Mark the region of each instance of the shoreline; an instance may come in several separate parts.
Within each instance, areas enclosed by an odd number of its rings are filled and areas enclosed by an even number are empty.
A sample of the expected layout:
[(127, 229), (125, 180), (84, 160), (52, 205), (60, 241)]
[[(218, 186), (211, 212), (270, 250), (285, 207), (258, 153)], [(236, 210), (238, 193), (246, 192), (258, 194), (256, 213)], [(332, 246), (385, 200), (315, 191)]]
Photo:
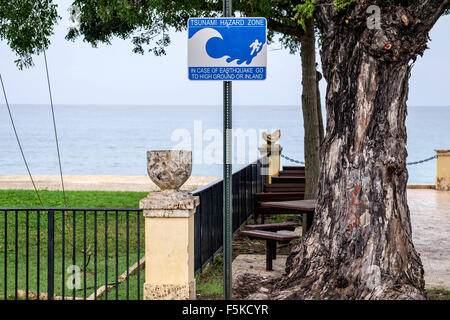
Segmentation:
[[(122, 191), (145, 192), (158, 191), (159, 189), (147, 176), (99, 175), (63, 175), (65, 191)], [(33, 186), (28, 175), (0, 175), (0, 190), (16, 189), (19, 190), (32, 190)], [(33, 175), (33, 179), (38, 190), (62, 190), (60, 176), (58, 175)], [(218, 177), (202, 176), (191, 176), (181, 188), (181, 190), (192, 191), (219, 179)]]

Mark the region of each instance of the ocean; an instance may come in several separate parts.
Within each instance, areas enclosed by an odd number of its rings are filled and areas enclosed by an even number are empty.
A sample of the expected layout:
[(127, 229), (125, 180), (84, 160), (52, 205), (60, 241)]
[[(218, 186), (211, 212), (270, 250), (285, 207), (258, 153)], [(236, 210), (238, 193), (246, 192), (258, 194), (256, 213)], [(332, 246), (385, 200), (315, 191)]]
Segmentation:
[[(89, 175), (146, 175), (146, 151), (151, 150), (187, 148), (193, 150), (193, 176), (222, 176), (222, 106), (145, 106), (93, 105), (54, 105), (64, 174)], [(283, 154), (294, 159), (304, 161), (303, 140), (303, 124), (300, 106), (233, 106), (233, 126), (236, 136), (234, 142), (234, 170), (254, 160), (259, 154), (257, 149), (262, 143), (261, 132), (281, 129), (281, 137), (279, 142), (283, 149)], [(21, 142), (32, 174), (59, 174), (50, 106), (45, 105), (10, 105)], [(408, 140), (407, 145), (409, 163), (436, 155), (434, 149), (450, 149), (450, 107), (409, 107), (407, 121)], [(0, 106), (0, 175), (27, 174), (17, 145), (5, 104)], [(436, 159), (422, 164), (408, 166), (410, 184), (435, 184), (436, 168)], [(293, 164), (282, 158), (282, 166)]]

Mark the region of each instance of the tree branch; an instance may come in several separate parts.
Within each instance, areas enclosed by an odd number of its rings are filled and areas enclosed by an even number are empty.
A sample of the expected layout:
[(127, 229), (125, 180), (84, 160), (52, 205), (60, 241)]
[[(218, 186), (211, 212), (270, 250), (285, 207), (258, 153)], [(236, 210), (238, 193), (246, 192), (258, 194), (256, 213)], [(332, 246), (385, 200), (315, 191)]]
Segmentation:
[(303, 29), (299, 25), (295, 27), (284, 24), (277, 21), (272, 18), (267, 18), (268, 24), (268, 28), (272, 29), (273, 31), (288, 35), (297, 37), (301, 37), (303, 33)]
[(415, 1), (407, 8), (417, 14), (417, 15), (422, 21), (426, 26), (433, 26), (446, 9), (450, 4), (450, 0), (431, 0), (425, 1)]

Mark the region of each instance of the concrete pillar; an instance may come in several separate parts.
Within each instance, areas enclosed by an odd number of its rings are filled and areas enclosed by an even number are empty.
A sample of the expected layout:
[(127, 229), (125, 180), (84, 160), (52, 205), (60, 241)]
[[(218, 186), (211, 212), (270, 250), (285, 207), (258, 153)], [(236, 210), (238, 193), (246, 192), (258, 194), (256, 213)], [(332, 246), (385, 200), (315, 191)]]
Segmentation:
[(271, 134), (263, 133), (263, 138), (266, 142), (266, 144), (263, 144), (259, 149), (261, 156), (268, 155), (268, 165), (269, 183), (273, 182), (272, 181), (272, 177), (278, 176), (281, 169), (281, 156), (282, 148), (279, 144), (275, 144), (281, 136), (280, 130), (277, 130)]
[(171, 192), (164, 191), (151, 194), (140, 202), (140, 207), (143, 211), (145, 219), (145, 273), (144, 300), (173, 300), (196, 299), (194, 272), (194, 215), (196, 208), (199, 204), (199, 198), (186, 192)]
[(145, 218), (145, 273), (144, 300), (183, 300), (196, 298), (194, 271), (194, 215), (199, 202), (199, 197), (179, 189), (190, 175), (192, 167), (192, 153), (188, 151), (148, 151), (148, 172), (151, 180), (161, 188), (162, 192), (152, 192), (139, 202)]
[(450, 150), (435, 150), (437, 154), (437, 169), (436, 184), (436, 188), (437, 190), (446, 191), (450, 191)]

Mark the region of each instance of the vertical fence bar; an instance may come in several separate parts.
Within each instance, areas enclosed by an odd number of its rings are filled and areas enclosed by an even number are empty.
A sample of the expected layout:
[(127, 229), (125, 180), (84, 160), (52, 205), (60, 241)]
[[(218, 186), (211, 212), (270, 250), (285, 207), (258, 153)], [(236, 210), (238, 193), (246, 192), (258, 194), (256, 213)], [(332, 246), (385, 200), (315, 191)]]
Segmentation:
[(212, 193), (213, 189), (209, 189), (209, 192), (207, 193), (208, 211), (208, 245), (209, 249), (208, 252), (209, 258), (209, 262), (213, 262), (213, 257), (215, 250), (213, 243), (214, 236), (213, 221), (213, 214)]
[(105, 211), (105, 227), (104, 225), (105, 231), (105, 300), (108, 300), (108, 252), (107, 254), (108, 248), (108, 213), (109, 212)]
[[(201, 260), (201, 206), (197, 206), (195, 215), (194, 216), (194, 266), (195, 272), (201, 272), (202, 263)], [(199, 193), (194, 193), (194, 195), (199, 196)]]
[(97, 211), (94, 211), (94, 300), (97, 300), (97, 293), (96, 295), (97, 289)]
[(84, 281), (83, 286), (84, 290), (83, 295), (84, 300), (86, 300), (87, 291), (86, 290), (86, 273), (87, 275), (86, 268), (86, 253), (87, 248), (86, 243), (86, 210), (84, 210), (83, 215), (83, 283)]
[(236, 228), (239, 224), (240, 209), (239, 204), (239, 173), (235, 173), (232, 177), (231, 180), (232, 188), (231, 209), (231, 223), (231, 239), (232, 237), (232, 233)]
[(26, 214), (26, 300), (30, 299), (29, 298), (29, 212), (27, 209)]
[(214, 262), (214, 253), (215, 253), (217, 249), (216, 244), (217, 235), (217, 231), (216, 226), (217, 228), (217, 223), (216, 216), (217, 218), (216, 209), (216, 205), (214, 202), (214, 197), (216, 193), (217, 195), (217, 184), (216, 184), (212, 186), (211, 191), (211, 202), (209, 214), (211, 215), (211, 237), (210, 241), (211, 245), (211, 259), (210, 257), (211, 262)]
[(65, 217), (66, 211), (62, 212), (62, 220), (61, 218), (62, 224), (61, 232), (62, 240), (62, 263), (61, 278), (62, 284), (61, 282), (62, 290), (62, 300), (66, 299), (65, 298), (65, 252)]
[[(126, 214), (126, 299), (129, 300), (129, 211), (127, 211)], [(139, 267), (139, 260), (138, 262), (138, 269)]]
[[(197, 245), (199, 257), (199, 269), (201, 273), (203, 269), (203, 256), (202, 252), (203, 252), (202, 231), (203, 216), (202, 211), (202, 206), (200, 205), (197, 208), (196, 215), (193, 219), (197, 218), (198, 220), (198, 245)], [(200, 204), (202, 203), (202, 193), (201, 191), (198, 195), (200, 199)]]
[(118, 278), (119, 276), (118, 271), (118, 253), (119, 255), (118, 248), (118, 212), (116, 209), (115, 214), (115, 282), (116, 292), (115, 297), (117, 301), (118, 299), (118, 289), (119, 291), (118, 284)]
[(54, 211), (49, 209), (48, 213), (48, 217), (47, 248), (47, 288), (48, 300), (53, 300), (54, 294)]
[(252, 174), (251, 185), (252, 183), (251, 190), (253, 199), (252, 204), (252, 209), (254, 221), (255, 225), (257, 222), (257, 212), (254, 210), (256, 209), (255, 202), (255, 195), (257, 192), (256, 182), (257, 176), (257, 166), (256, 161), (252, 166)]
[(252, 165), (249, 165), (246, 169), (246, 219), (248, 219), (252, 214), (251, 205), (253, 201), (253, 199), (251, 191), (251, 179)]
[(208, 249), (209, 245), (208, 231), (208, 213), (207, 209), (208, 209), (207, 205), (208, 205), (206, 201), (207, 197), (208, 190), (204, 191), (201, 191), (200, 195), (199, 193), (200, 199), (200, 203), (201, 211), (200, 209), (201, 219), (201, 241), (200, 239), (201, 247), (201, 264), (203, 268), (205, 262), (209, 257), (209, 253)]
[(246, 220), (246, 205), (245, 200), (246, 202), (245, 193), (245, 175), (246, 171), (245, 170), (241, 170), (239, 176), (239, 197), (240, 213), (240, 217), (239, 226), (243, 224)]
[(19, 299), (18, 298), (18, 211), (15, 211), (15, 300)]
[(37, 217), (37, 236), (36, 234), (37, 242), (36, 250), (37, 258), (37, 263), (36, 278), (37, 284), (36, 282), (37, 288), (37, 300), (41, 299), (40, 298), (40, 211), (38, 210), (36, 211)]
[(77, 211), (73, 210), (72, 215), (73, 216), (72, 223), (72, 233), (73, 231), (72, 238), (72, 268), (74, 283), (73, 281), (72, 297), (74, 301), (76, 297), (76, 284), (75, 279), (76, 273), (75, 275), (76, 255), (76, 212)]
[(8, 230), (8, 223), (7, 219), (8, 211), (5, 210), (4, 215), (4, 262), (4, 300), (7, 300), (7, 271), (8, 271), (7, 266), (8, 258), (7, 260), (8, 244), (7, 240)]
[[(140, 211), (138, 211), (137, 216), (137, 257), (138, 265), (140, 262)], [(137, 269), (137, 300), (140, 300), (140, 265)]]

